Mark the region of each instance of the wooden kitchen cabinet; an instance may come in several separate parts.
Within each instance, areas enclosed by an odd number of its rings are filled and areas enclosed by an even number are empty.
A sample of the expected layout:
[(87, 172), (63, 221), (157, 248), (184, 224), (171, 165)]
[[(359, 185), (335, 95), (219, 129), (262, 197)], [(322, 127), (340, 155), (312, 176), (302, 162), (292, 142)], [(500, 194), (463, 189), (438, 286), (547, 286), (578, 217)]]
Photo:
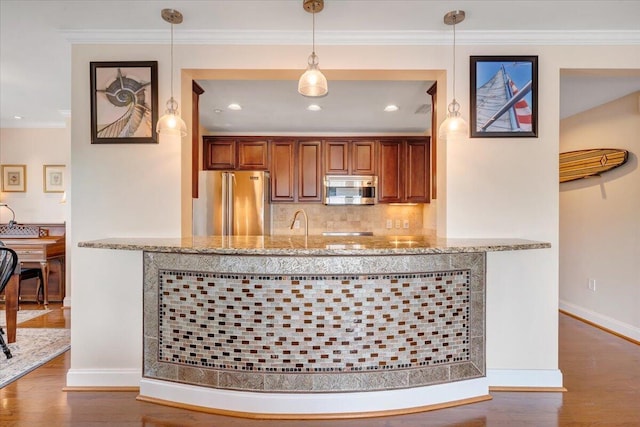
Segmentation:
[(428, 141), (414, 141), (406, 140), (404, 171), (405, 169), (404, 201), (411, 203), (426, 203), (430, 201), (430, 157), (429, 153), (430, 145)]
[(345, 175), (349, 174), (349, 141), (340, 141), (324, 140), (324, 151), (325, 167), (324, 172), (328, 175)]
[(271, 146), (271, 164), (269, 169), (271, 178), (271, 200), (274, 202), (291, 202), (295, 201), (295, 183), (294, 179), (295, 163), (295, 141), (290, 140), (286, 141), (272, 141)]
[(426, 203), (430, 201), (429, 138), (418, 137), (414, 139), (392, 139), (379, 141), (378, 182), (378, 200), (382, 203)]
[(379, 149), (378, 202), (402, 202), (404, 180), (401, 171), (401, 161), (403, 150), (403, 141), (391, 140), (381, 140), (379, 143)]
[(320, 202), (322, 198), (322, 159), (321, 142), (317, 140), (282, 140), (278, 139), (271, 141), (271, 160), (269, 169), (271, 174), (271, 202)]
[(430, 201), (430, 137), (391, 136), (379, 139), (370, 137), (278, 137), (203, 136), (204, 169), (247, 170), (269, 170), (271, 174), (271, 201), (276, 202), (322, 202), (322, 182), (324, 175), (378, 175), (378, 201), (382, 203), (426, 203)]
[(359, 140), (351, 142), (351, 174), (356, 175), (375, 175), (376, 169), (376, 145), (375, 141), (370, 141)]
[(318, 202), (322, 200), (322, 177), (321, 168), (322, 160), (321, 141), (298, 141), (297, 161), (298, 167), (298, 184), (297, 201), (304, 202)]
[(223, 139), (204, 136), (203, 139), (203, 159), (204, 163), (203, 168), (206, 170), (218, 170), (222, 169), (227, 170), (231, 170), (236, 168), (236, 144), (234, 139)]
[(204, 163), (203, 168), (206, 170), (267, 170), (269, 162), (268, 159), (268, 141), (264, 139), (250, 138), (242, 139), (221, 137), (203, 136), (203, 157)]
[(325, 167), (324, 171), (326, 175), (374, 175), (376, 167), (375, 155), (376, 153), (376, 146), (375, 141), (367, 140), (324, 140), (324, 153)]
[(236, 142), (237, 146), (238, 160), (238, 169), (245, 170), (268, 170), (268, 140), (240, 140)]

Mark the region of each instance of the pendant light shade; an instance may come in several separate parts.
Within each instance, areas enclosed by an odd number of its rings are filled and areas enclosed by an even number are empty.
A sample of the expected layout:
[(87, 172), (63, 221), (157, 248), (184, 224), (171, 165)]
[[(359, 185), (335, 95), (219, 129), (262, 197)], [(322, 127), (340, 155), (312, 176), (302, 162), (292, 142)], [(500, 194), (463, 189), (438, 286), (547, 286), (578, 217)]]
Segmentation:
[(453, 98), (447, 109), (447, 116), (444, 122), (440, 125), (438, 134), (441, 139), (452, 139), (458, 137), (466, 137), (468, 134), (468, 124), (460, 112), (461, 106), (456, 100), (455, 95), (456, 83), (455, 79), (456, 73), (456, 37), (455, 28), (457, 23), (462, 22), (465, 18), (465, 12), (460, 10), (456, 10), (447, 13), (444, 17), (444, 23), (448, 25), (453, 25), (453, 86)]
[(166, 105), (167, 108), (164, 115), (158, 121), (156, 128), (156, 132), (161, 135), (178, 136), (182, 137), (187, 135), (187, 128), (185, 122), (180, 116), (178, 110), (178, 103), (173, 96), (173, 28), (174, 24), (180, 24), (183, 20), (183, 16), (179, 11), (172, 9), (163, 9), (161, 13), (162, 18), (167, 22), (171, 24), (171, 96)]
[(326, 95), (328, 92), (328, 87), (327, 80), (318, 67), (318, 58), (314, 51), (309, 57), (308, 64), (308, 68), (300, 78), (298, 85), (298, 92), (304, 96), (313, 97), (318, 97)]
[(318, 67), (319, 62), (318, 57), (315, 52), (315, 14), (323, 9), (324, 5), (324, 0), (303, 0), (303, 8), (308, 12), (312, 13), (313, 17), (313, 41), (312, 52), (308, 59), (308, 65), (307, 69), (299, 79), (298, 87), (298, 91), (301, 95), (311, 97), (319, 97), (328, 94), (328, 87), (327, 80)]
[(156, 128), (157, 133), (163, 135), (171, 135), (183, 137), (187, 135), (187, 128), (185, 122), (180, 116), (178, 110), (178, 104), (172, 96), (168, 102), (167, 100), (167, 108), (164, 115), (159, 118)]
[(468, 135), (468, 124), (461, 115), (460, 111), (460, 105), (454, 98), (450, 104), (449, 103), (447, 116), (439, 128), (439, 137), (445, 139), (451, 139), (454, 137), (463, 137)]

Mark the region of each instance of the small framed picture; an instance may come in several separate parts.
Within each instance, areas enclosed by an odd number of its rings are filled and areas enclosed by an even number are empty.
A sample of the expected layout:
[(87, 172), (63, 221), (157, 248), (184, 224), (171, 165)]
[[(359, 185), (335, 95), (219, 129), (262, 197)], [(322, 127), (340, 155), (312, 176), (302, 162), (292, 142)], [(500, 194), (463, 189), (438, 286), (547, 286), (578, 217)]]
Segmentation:
[(128, 143), (158, 143), (155, 127), (158, 119), (158, 102), (157, 61), (131, 61), (127, 62), (90, 62), (91, 108), (91, 144)]
[(470, 56), (470, 99), (471, 105), (470, 122), (470, 138), (493, 137), (537, 137), (538, 87), (538, 56)]
[(27, 185), (26, 180), (26, 165), (1, 165), (2, 181), (2, 192), (26, 192)]
[(43, 189), (45, 193), (63, 193), (65, 190), (65, 176), (64, 178), (65, 166), (63, 165), (43, 165)]

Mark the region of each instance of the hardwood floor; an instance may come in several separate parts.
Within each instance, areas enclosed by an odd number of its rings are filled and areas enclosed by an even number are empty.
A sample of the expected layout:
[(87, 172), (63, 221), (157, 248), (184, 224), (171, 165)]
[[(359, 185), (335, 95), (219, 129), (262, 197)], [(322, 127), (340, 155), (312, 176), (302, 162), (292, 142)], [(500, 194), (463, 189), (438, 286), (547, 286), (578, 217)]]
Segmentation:
[[(0, 423), (3, 427), (97, 426), (194, 427), (198, 426), (233, 427), (266, 427), (287, 426), (319, 427), (323, 426), (356, 427), (490, 426), (640, 426), (640, 346), (612, 335), (565, 315), (560, 314), (560, 365), (568, 392), (492, 392), (493, 399), (485, 402), (411, 415), (354, 420), (300, 421), (255, 421), (200, 413), (136, 401), (136, 392), (62, 392), (70, 358), (68, 352), (0, 390)], [(20, 327), (69, 327), (69, 311), (52, 304), (53, 312), (20, 325)]]

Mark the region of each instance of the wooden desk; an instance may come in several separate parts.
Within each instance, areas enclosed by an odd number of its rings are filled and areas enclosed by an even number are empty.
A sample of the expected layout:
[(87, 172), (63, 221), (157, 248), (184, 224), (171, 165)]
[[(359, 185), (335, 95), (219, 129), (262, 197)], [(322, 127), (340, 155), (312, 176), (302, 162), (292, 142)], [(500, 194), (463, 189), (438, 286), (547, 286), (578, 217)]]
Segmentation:
[[(65, 246), (64, 225), (50, 225), (46, 228), (51, 235), (37, 238), (33, 237), (6, 238), (0, 237), (4, 245), (16, 251), (20, 268), (40, 268), (42, 272), (44, 301), (45, 309), (48, 305), (49, 291), (49, 277), (53, 263), (58, 264), (60, 286), (64, 290), (64, 270)], [(14, 274), (5, 288), (5, 303), (7, 327), (7, 338), (9, 343), (15, 342), (16, 336), (16, 322), (19, 305), (18, 299), (19, 279), (18, 274)]]
[(65, 236), (51, 236), (42, 238), (14, 238), (2, 240), (5, 245), (16, 251), (21, 268), (40, 268), (42, 272), (44, 296), (44, 302), (45, 308), (48, 304), (48, 296), (50, 265), (56, 261), (60, 266), (60, 279), (62, 285), (64, 276), (63, 271), (65, 251)]

